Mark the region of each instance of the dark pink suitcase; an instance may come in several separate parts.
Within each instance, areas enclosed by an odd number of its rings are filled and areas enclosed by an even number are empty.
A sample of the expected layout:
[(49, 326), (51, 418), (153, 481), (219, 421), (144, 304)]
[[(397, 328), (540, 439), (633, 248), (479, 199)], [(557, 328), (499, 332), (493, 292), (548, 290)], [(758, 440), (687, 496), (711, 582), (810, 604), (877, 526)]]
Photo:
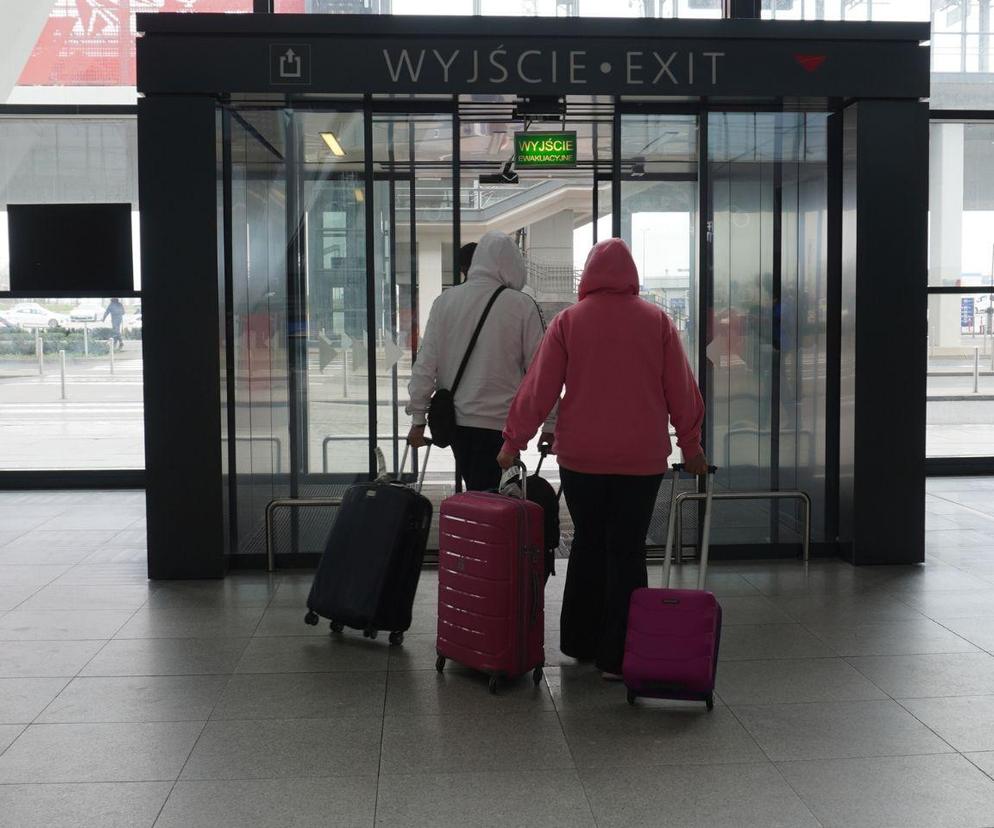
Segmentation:
[(514, 678), (532, 671), (535, 684), (541, 681), (544, 662), (544, 512), (537, 503), (493, 493), (464, 492), (445, 499), (440, 509), (438, 623), (436, 669), (443, 671), (447, 658), (490, 675), (490, 692), (496, 692), (499, 678)]
[[(709, 710), (713, 709), (715, 683), (722, 619), (721, 608), (713, 594), (704, 590), (707, 567), (714, 471), (712, 466), (707, 477), (698, 590), (642, 588), (633, 591), (630, 604), (623, 672), (629, 702), (633, 704), (639, 696), (655, 698), (705, 701)], [(673, 484), (664, 567), (663, 583), (669, 585), (673, 553), (675, 519), (679, 501), (676, 496), (676, 481), (683, 466), (673, 466)]]

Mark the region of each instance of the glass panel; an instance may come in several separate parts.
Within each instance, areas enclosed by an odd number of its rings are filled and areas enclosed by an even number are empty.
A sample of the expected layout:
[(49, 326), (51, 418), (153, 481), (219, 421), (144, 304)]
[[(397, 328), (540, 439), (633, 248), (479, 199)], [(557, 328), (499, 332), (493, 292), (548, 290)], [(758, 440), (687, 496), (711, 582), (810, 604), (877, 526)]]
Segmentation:
[[(48, 2), (4, 4), (4, 25), (37, 40), (19, 76), (9, 103), (132, 103), (135, 99), (135, 60), (136, 14), (157, 12), (186, 13), (194, 12), (247, 13), (252, 11), (253, 0), (89, 0), (50, 0)], [(60, 87), (77, 87), (68, 97), (60, 91)]]
[(284, 161), (286, 146), (282, 113), (267, 111), (241, 111), (231, 118), (231, 147), (232, 227), (231, 248), (233, 293), (231, 299), (233, 322), (234, 399), (227, 401), (234, 409), (234, 433), (227, 436), (236, 442), (235, 455), (238, 553), (264, 553), (263, 521), (267, 502), (290, 493), (289, 369), (287, 327), (287, 187)]
[[(814, 501), (813, 533), (817, 539), (824, 527), (825, 353), (827, 174), (824, 149), (827, 120), (823, 114), (720, 113), (709, 116), (713, 210), (713, 305), (707, 354), (710, 364), (709, 432), (707, 444), (716, 464), (720, 466), (719, 485), (738, 491), (801, 487)], [(750, 502), (724, 505), (715, 512), (715, 543), (773, 542), (798, 539), (799, 517), (793, 507)]]
[(112, 297), (81, 299), (0, 299), (0, 470), (91, 469), (144, 469), (143, 386), (140, 299), (123, 299), (119, 341), (115, 344), (113, 322), (116, 312), (106, 315)]
[(136, 122), (134, 117), (88, 118), (60, 117), (0, 117), (0, 290), (9, 290), (9, 245), (6, 206), (11, 203), (132, 203), (132, 230), (136, 289), (140, 287), (140, 265), (138, 225), (137, 156)]
[(994, 456), (994, 287), (988, 292), (964, 295), (933, 295), (929, 297), (928, 322), (927, 444), (927, 457), (944, 457)]
[(932, 123), (930, 133), (930, 183), (929, 284), (938, 286), (992, 285), (994, 261), (994, 124), (978, 123)]
[(787, 20), (822, 20), (927, 22), (930, 18), (931, 0), (762, 0), (762, 17), (766, 19)]

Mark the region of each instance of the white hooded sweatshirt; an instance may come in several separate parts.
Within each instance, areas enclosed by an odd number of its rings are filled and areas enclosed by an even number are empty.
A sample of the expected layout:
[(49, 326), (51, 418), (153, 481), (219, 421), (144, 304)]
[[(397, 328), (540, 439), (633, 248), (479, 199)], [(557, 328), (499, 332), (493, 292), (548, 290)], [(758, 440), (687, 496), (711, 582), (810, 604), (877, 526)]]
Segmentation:
[(457, 425), (503, 431), (511, 403), (544, 335), (543, 319), (534, 300), (522, 292), (527, 275), (525, 262), (511, 238), (500, 232), (489, 232), (482, 237), (475, 251), (466, 282), (443, 292), (434, 302), (408, 386), (410, 401), (406, 409), (416, 425), (424, 425), (431, 395), (438, 388), (451, 388), (473, 332), (491, 296), (502, 285), (509, 287), (496, 300), (485, 323), (455, 395)]

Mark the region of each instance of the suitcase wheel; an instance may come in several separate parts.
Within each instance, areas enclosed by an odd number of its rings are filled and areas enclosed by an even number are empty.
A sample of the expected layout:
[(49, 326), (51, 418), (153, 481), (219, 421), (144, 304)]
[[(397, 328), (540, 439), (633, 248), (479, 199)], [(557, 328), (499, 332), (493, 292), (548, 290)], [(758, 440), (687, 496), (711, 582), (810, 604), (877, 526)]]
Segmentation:
[(442, 655), (438, 655), (436, 661), (435, 667), (438, 672), (441, 673), (443, 672), (446, 662), (446, 657)]
[(714, 706), (714, 700), (713, 693), (707, 697), (706, 702), (706, 708), (709, 712), (713, 710)]
[(305, 623), (310, 626), (315, 626), (319, 623), (319, 618), (318, 614), (312, 611), (308, 611), (304, 619)]
[(395, 631), (390, 633), (389, 638), (389, 642), (391, 646), (399, 646), (403, 644), (404, 638), (404, 633), (401, 631)]
[(637, 698), (637, 694), (633, 690), (629, 689), (627, 692), (627, 700), (629, 704), (634, 706)]
[(378, 637), (378, 630), (370, 628), (366, 628), (363, 632), (364, 637), (374, 640)]
[(489, 692), (494, 695), (496, 695), (498, 686), (498, 679), (496, 675), (490, 676), (489, 685)]
[(342, 633), (344, 630), (344, 624), (340, 622), (332, 621), (330, 623), (330, 630), (335, 633)]
[(535, 667), (532, 673), (532, 678), (533, 682), (536, 686), (540, 684), (543, 678), (544, 673), (543, 668), (540, 664), (540, 666)]

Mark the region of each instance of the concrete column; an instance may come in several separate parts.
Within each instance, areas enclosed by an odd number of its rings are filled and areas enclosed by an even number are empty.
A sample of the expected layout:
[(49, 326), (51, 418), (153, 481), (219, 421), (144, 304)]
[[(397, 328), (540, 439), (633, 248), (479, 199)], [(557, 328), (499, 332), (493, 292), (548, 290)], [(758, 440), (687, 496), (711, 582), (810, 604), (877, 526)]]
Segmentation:
[(0, 104), (8, 100), (39, 38), (55, 0), (4, 0), (2, 12), (3, 24), (0, 28)]
[[(930, 282), (934, 285), (955, 285), (962, 276), (962, 235), (964, 192), (964, 125), (960, 123), (936, 123), (930, 127), (930, 221), (929, 260)], [(961, 348), (960, 296), (933, 296), (930, 301), (929, 318), (929, 343), (932, 348)]]
[(528, 226), (528, 254), (531, 259), (540, 264), (573, 266), (573, 237), (575, 225), (575, 216), (572, 210), (563, 210)]

